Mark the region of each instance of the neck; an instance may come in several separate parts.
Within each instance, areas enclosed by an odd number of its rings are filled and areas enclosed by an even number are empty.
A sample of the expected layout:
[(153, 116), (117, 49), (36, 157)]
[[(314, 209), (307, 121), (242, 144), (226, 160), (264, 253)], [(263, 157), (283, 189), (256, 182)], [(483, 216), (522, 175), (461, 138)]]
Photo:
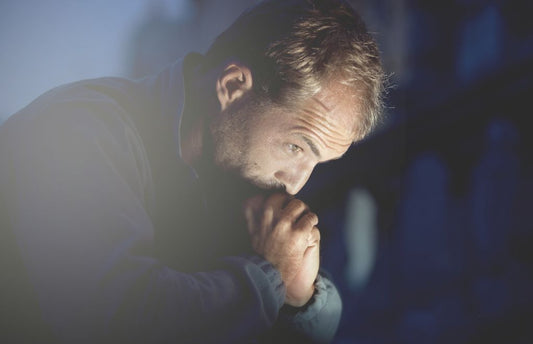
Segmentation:
[(185, 106), (182, 117), (180, 126), (180, 135), (181, 157), (187, 164), (194, 167), (205, 153), (205, 147), (204, 140), (207, 134), (207, 129), (206, 122), (208, 122), (207, 118), (213, 111), (211, 104), (213, 95), (209, 92), (209, 80), (205, 75), (201, 75), (196, 68), (192, 73), (189, 84), (189, 92), (186, 92)]
[(189, 122), (184, 117), (183, 119), (180, 136), (181, 156), (184, 161), (190, 166), (194, 166), (202, 156), (203, 147), (204, 129), (204, 122), (203, 118), (199, 118)]

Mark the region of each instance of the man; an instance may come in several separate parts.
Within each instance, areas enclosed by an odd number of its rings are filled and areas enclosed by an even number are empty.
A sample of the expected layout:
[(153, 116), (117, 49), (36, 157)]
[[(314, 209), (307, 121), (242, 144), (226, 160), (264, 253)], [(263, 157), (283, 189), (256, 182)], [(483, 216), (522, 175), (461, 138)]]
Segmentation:
[(319, 234), (317, 216), (293, 196), (303, 187), (316, 164), (340, 158), (353, 142), (365, 136), (378, 120), (383, 76), (376, 47), (358, 16), (341, 1), (270, 0), (261, 3), (245, 13), (215, 41), (205, 56), (190, 54), (153, 77), (138, 81), (110, 78), (83, 81), (50, 90), (11, 118), (0, 128), (0, 175), (3, 257), (3, 335), (8, 342), (100, 343), (167, 343), (327, 342), (332, 339), (340, 318), (341, 302), (333, 283), (319, 270)]

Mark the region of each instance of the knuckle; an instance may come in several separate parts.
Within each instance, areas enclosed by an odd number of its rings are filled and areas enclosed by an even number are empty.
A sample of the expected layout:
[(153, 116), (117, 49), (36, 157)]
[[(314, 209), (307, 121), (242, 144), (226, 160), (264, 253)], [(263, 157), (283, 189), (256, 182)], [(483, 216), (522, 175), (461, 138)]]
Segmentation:
[(306, 204), (302, 201), (298, 199), (294, 199), (290, 201), (290, 203), (295, 210), (305, 209), (307, 207)]
[(279, 230), (282, 230), (286, 228), (291, 222), (289, 218), (285, 216), (284, 217), (280, 217), (278, 221), (278, 226), (275, 227)]
[(303, 227), (312, 229), (318, 222), (318, 217), (315, 213), (309, 212), (304, 215), (301, 220), (302, 224)]
[(307, 209), (307, 207), (305, 203), (297, 199), (294, 199), (289, 202), (285, 208), (285, 213), (290, 216), (296, 217)]
[(316, 213), (311, 212), (310, 211), (307, 215), (309, 219), (309, 220), (313, 225), (313, 226), (317, 224), (318, 222), (318, 217)]
[(318, 241), (320, 241), (321, 237), (321, 235), (320, 230), (316, 227), (314, 227), (312, 231), (313, 240)]

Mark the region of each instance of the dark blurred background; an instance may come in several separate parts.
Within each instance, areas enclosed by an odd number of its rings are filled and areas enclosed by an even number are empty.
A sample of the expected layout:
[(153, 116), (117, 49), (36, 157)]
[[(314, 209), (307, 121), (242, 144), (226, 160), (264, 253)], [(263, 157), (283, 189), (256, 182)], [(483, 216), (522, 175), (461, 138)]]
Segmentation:
[[(427, 1), (389, 0), (353, 0), (380, 46), (391, 83), (387, 98), (387, 119), (377, 132), (351, 149), (345, 159), (319, 167), (301, 195), (319, 214), (322, 234), (322, 262), (339, 287), (344, 301), (343, 319), (335, 343), (533, 343), (533, 243), (533, 189), (532, 138), (528, 132), (533, 81), (533, 2), (525, 0), (507, 1), (473, 0)], [(50, 87), (82, 78), (109, 75), (136, 77), (151, 74), (191, 50), (203, 52), (215, 36), (254, 1), (166, 0), (23, 1), (8, 0), (0, 2), (0, 121)]]

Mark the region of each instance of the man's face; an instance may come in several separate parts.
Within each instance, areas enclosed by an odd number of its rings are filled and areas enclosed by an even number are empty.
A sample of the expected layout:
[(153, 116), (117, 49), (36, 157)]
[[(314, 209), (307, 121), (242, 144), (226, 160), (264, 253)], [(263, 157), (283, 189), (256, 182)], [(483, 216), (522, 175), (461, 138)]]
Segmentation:
[(211, 125), (214, 147), (214, 162), (221, 169), (235, 173), (254, 185), (263, 189), (276, 189), (283, 188), (290, 194), (294, 195), (304, 186), (316, 164), (339, 158), (346, 152), (355, 138), (355, 131), (357, 127), (358, 105), (357, 99), (350, 88), (338, 82), (330, 82), (324, 86), (320, 92), (292, 110), (270, 104), (260, 103), (252, 96), (244, 97), (240, 102), (229, 107)]

